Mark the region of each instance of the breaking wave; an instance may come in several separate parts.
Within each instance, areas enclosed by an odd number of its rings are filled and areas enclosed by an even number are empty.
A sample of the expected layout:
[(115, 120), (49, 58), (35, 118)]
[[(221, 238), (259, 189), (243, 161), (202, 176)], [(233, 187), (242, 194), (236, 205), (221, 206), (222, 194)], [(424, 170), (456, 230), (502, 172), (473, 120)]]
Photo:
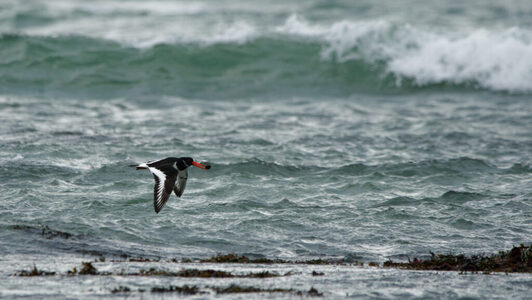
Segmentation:
[(518, 92), (532, 92), (532, 31), (516, 28), (494, 31), (479, 29), (463, 34), (449, 34), (433, 32), (406, 25), (398, 25), (384, 21), (360, 22), (340, 21), (326, 26), (314, 25), (293, 14), (282, 26), (276, 29), (281, 33), (320, 39), (325, 44), (321, 54), (322, 58), (335, 60), (341, 63), (352, 60), (360, 60), (370, 64), (383, 62), (385, 71), (396, 76), (399, 87), (403, 79), (411, 79), (415, 84), (420, 86), (439, 83), (468, 84), (488, 89)]
[[(191, 90), (198, 90), (197, 81), (207, 88), (232, 90), (226, 97), (247, 96), (237, 88), (245, 83), (251, 94), (269, 91), (274, 87), (296, 91), (319, 89), (328, 93), (351, 93), (359, 91), (379, 91), (385, 89), (408, 89), (453, 86), (516, 93), (532, 93), (532, 31), (518, 27), (502, 29), (477, 29), (465, 32), (444, 32), (381, 20), (369, 21), (343, 20), (331, 23), (310, 22), (298, 15), (292, 15), (279, 24), (263, 26), (251, 20), (221, 21), (205, 26), (198, 23), (182, 24), (177, 21), (165, 21), (156, 29), (132, 17), (118, 19), (114, 23), (73, 20), (28, 27), (16, 32), (5, 32), (0, 38), (3, 70), (0, 74), (0, 82), (7, 88), (25, 86), (72, 88), (118, 88), (119, 92), (143, 85), (156, 88), (141, 92), (189, 95), (187, 87), (178, 85), (184, 80)], [(52, 80), (47, 75), (50, 68), (58, 71)], [(161, 81), (167, 86), (171, 84), (175, 89), (158, 86)], [(156, 4), (152, 13), (159, 12)]]

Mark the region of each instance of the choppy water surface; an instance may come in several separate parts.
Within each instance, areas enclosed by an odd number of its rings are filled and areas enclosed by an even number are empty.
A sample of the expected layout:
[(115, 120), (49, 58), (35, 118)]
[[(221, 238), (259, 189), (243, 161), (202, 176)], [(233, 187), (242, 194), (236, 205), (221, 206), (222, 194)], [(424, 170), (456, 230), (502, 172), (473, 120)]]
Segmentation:
[[(18, 270), (31, 268), (32, 264), (63, 272), (97, 255), (110, 258), (124, 256), (205, 258), (217, 253), (238, 253), (250, 256), (296, 260), (323, 257), (365, 262), (407, 259), (432, 252), (477, 254), (494, 252), (532, 241), (532, 101), (532, 6), (525, 1), (502, 4), (426, 3), (422, 5), (340, 1), (315, 1), (296, 3), (99, 1), (89, 4), (73, 1), (1, 1), (0, 9), (0, 241), (1, 297), (78, 297), (110, 296), (110, 289), (125, 283), (139, 288), (169, 284), (215, 285), (221, 281), (184, 281), (173, 278), (88, 278), (57, 276), (31, 279), (10, 276)], [(272, 266), (308, 274), (292, 278), (238, 281), (246, 284), (305, 289), (315, 286), (328, 297), (411, 298), (505, 297), (526, 298), (531, 283), (530, 275), (462, 275), (350, 267)], [(211, 171), (192, 170), (183, 198), (172, 196), (160, 215), (153, 212), (153, 179), (149, 173), (126, 167), (130, 164), (170, 156), (190, 156), (213, 165)], [(45, 226), (69, 235), (42, 233)], [(325, 277), (309, 276), (313, 269), (324, 271)], [(101, 262), (99, 269), (125, 267)], [(248, 266), (222, 266), (246, 272)], [(158, 295), (137, 293), (133, 297), (150, 298)]]

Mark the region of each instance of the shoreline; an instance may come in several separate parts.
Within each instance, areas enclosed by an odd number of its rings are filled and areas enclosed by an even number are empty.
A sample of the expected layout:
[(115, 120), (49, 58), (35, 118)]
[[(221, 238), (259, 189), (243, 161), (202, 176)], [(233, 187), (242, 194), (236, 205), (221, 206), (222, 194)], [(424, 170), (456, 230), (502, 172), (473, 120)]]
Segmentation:
[[(442, 271), (460, 274), (489, 274), (532, 273), (532, 251), (530, 246), (520, 245), (509, 250), (489, 255), (432, 254), (430, 259), (415, 258), (406, 262), (387, 261), (382, 264), (376, 263), (347, 262), (339, 259), (322, 259), (293, 261), (277, 259), (252, 259), (243, 255), (231, 254), (219, 254), (206, 259), (188, 259), (162, 258), (154, 259), (139, 257), (128, 257), (123, 259), (96, 257), (91, 261), (85, 261), (65, 272), (41, 269), (35, 263), (31, 270), (20, 270), (10, 276), (22, 278), (41, 277), (63, 279), (80, 277), (81, 278), (122, 278), (118, 282), (125, 280), (130, 282), (106, 288), (106, 292), (115, 295), (123, 295), (151, 293), (152, 295), (161, 294), (197, 295), (206, 294), (213, 295), (236, 294), (281, 294), (293, 296), (320, 297), (324, 295), (324, 291), (311, 285), (310, 288), (288, 287), (274, 283), (264, 286), (262, 282), (255, 282), (254, 280), (282, 278), (291, 278), (296, 281), (302, 279), (312, 282), (324, 282), (333, 277), (338, 268), (354, 271), (363, 269), (372, 270), (384, 270), (391, 269), (409, 271)], [(134, 283), (142, 278), (154, 278), (148, 286), (136, 287)], [(187, 283), (185, 279), (194, 279), (194, 283)], [(290, 271), (280, 271), (279, 267), (283, 268)], [(177, 264), (180, 270), (173, 270)], [(184, 279), (176, 282), (177, 278)]]

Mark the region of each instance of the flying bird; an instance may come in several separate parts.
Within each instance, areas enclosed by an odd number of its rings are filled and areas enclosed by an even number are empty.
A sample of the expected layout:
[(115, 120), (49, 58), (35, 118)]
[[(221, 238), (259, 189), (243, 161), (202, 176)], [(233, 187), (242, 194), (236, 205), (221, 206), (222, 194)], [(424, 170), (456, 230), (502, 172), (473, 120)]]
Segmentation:
[(167, 158), (155, 161), (151, 161), (137, 165), (130, 165), (130, 167), (136, 167), (137, 170), (147, 169), (152, 173), (155, 180), (154, 193), (154, 208), (156, 213), (159, 213), (166, 203), (170, 196), (173, 190), (176, 196), (179, 197), (183, 194), (186, 184), (188, 176), (188, 172), (187, 168), (190, 166), (194, 166), (205, 170), (210, 169), (210, 165), (204, 165), (195, 161), (189, 157), (182, 157), (178, 158), (174, 157), (167, 157)]

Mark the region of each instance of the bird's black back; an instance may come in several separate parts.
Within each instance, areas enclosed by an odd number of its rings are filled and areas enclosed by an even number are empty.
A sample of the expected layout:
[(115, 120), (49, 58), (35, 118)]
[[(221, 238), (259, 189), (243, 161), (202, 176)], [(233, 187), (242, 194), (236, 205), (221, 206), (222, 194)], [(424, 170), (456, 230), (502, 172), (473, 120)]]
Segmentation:
[(181, 171), (186, 169), (192, 164), (193, 160), (192, 158), (188, 157), (182, 157), (178, 158), (174, 157), (167, 157), (167, 158), (160, 160), (147, 163), (148, 166), (163, 170), (164, 169), (173, 168), (173, 164), (176, 163), (177, 168)]
[(149, 167), (153, 167), (159, 169), (164, 166), (174, 164), (177, 160), (178, 162), (179, 158), (173, 157), (167, 157), (167, 158), (156, 161), (146, 163)]

